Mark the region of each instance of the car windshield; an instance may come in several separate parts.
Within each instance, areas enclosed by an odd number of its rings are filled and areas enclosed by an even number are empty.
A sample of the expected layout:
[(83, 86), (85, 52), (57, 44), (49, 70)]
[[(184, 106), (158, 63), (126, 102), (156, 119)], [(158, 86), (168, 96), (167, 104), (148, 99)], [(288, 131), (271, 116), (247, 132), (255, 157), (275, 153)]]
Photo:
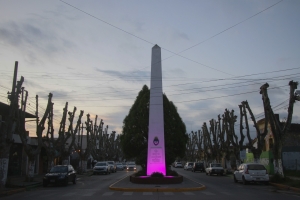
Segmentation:
[(52, 173), (63, 173), (68, 172), (68, 167), (66, 166), (54, 166), (56, 167), (52, 167), (50, 171)]
[(128, 165), (135, 165), (135, 163), (128, 163)]
[(221, 167), (221, 164), (213, 164), (210, 166), (215, 167)]
[(265, 167), (262, 165), (248, 165), (248, 170), (265, 170)]
[(188, 163), (189, 166), (192, 166), (194, 164), (192, 163)]
[(96, 166), (106, 166), (106, 163), (96, 163), (95, 167)]
[(123, 165), (121, 163), (117, 163), (117, 165)]
[(196, 166), (203, 166), (203, 163), (196, 163)]

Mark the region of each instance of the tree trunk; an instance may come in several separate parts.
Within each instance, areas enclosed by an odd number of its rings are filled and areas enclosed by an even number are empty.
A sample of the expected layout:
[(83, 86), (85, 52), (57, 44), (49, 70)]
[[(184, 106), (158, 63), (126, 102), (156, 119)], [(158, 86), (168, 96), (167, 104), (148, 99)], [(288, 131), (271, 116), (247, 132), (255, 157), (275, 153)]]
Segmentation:
[(53, 159), (54, 160), (52, 157), (48, 157), (48, 162), (47, 171), (49, 172), (54, 165)]
[(8, 167), (9, 159), (7, 154), (7, 157), (4, 157), (0, 158), (0, 173), (1, 171), (0, 176), (0, 191), (4, 189), (6, 184), (7, 178)]
[(80, 166), (82, 170), (82, 172), (86, 172), (87, 170), (87, 160), (81, 160)]
[(274, 168), (274, 174), (278, 174), (283, 177), (284, 177), (284, 175), (282, 163), (282, 158), (281, 154), (282, 150), (282, 141), (279, 140), (276, 148), (275, 146), (273, 150), (274, 162), (273, 160)]
[(27, 172), (26, 177), (26, 181), (30, 181), (29, 182), (33, 181), (34, 175), (35, 164), (35, 160), (29, 159), (28, 162)]

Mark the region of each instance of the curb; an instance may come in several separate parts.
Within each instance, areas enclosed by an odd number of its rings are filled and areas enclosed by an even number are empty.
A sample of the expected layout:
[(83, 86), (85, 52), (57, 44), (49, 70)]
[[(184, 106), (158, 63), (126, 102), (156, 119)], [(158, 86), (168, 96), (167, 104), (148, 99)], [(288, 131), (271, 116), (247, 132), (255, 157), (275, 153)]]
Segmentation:
[(0, 193), (0, 197), (2, 196), (6, 196), (22, 192), (28, 191), (34, 188), (42, 186), (42, 183), (40, 182), (38, 183), (37, 183), (33, 185), (26, 186), (19, 188), (9, 188), (9, 190), (1, 192)]
[(281, 189), (285, 190), (289, 190), (295, 192), (300, 193), (300, 188), (291, 187), (286, 185), (279, 184), (270, 182), (270, 185), (272, 185)]
[(26, 191), (26, 188), (17, 188), (19, 189), (14, 189), (6, 191), (0, 192), (0, 198), (2, 196), (6, 196), (18, 193)]
[[(157, 188), (159, 187), (153, 188), (128, 188), (114, 187), (114, 185), (121, 181), (130, 176), (131, 175), (129, 175), (110, 185), (109, 188), (111, 190), (117, 191), (132, 192), (179, 192), (194, 191), (198, 191), (206, 189), (206, 187), (207, 186), (200, 184), (203, 186), (198, 187), (188, 188)], [(199, 183), (190, 179), (186, 178), (187, 179), (196, 183), (199, 184), (201, 183)]]

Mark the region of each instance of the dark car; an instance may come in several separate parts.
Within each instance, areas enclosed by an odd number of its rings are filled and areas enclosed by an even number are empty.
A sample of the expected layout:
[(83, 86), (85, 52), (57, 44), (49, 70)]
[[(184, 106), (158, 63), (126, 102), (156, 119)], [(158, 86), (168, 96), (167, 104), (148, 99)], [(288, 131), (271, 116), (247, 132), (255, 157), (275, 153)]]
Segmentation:
[(43, 186), (45, 187), (49, 184), (59, 184), (68, 185), (68, 182), (73, 182), (73, 184), (76, 184), (76, 173), (72, 165), (55, 165), (57, 166), (53, 166), (49, 172), (49, 173), (46, 174), (43, 179)]
[(201, 171), (199, 172), (204, 172), (205, 170), (204, 163), (200, 162), (195, 162), (192, 167), (192, 172)]

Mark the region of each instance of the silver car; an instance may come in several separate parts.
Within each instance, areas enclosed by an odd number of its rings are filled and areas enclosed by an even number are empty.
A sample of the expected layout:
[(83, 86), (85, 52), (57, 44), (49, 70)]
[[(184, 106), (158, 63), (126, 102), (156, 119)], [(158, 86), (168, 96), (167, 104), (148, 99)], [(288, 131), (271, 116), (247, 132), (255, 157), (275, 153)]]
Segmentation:
[(97, 162), (94, 167), (93, 170), (93, 174), (109, 174), (111, 173), (109, 163), (107, 162)]
[(116, 165), (114, 161), (107, 161), (109, 164), (111, 168), (111, 171), (112, 173), (117, 171), (117, 169)]
[(117, 170), (123, 170), (124, 168), (123, 164), (121, 163), (116, 163), (116, 166)]
[(264, 165), (256, 163), (244, 163), (246, 164), (241, 164), (238, 168), (234, 173), (234, 182), (238, 182), (239, 181), (243, 182), (245, 185), (250, 182), (261, 182), (267, 184), (269, 183), (269, 176), (267, 170), (264, 166)]

